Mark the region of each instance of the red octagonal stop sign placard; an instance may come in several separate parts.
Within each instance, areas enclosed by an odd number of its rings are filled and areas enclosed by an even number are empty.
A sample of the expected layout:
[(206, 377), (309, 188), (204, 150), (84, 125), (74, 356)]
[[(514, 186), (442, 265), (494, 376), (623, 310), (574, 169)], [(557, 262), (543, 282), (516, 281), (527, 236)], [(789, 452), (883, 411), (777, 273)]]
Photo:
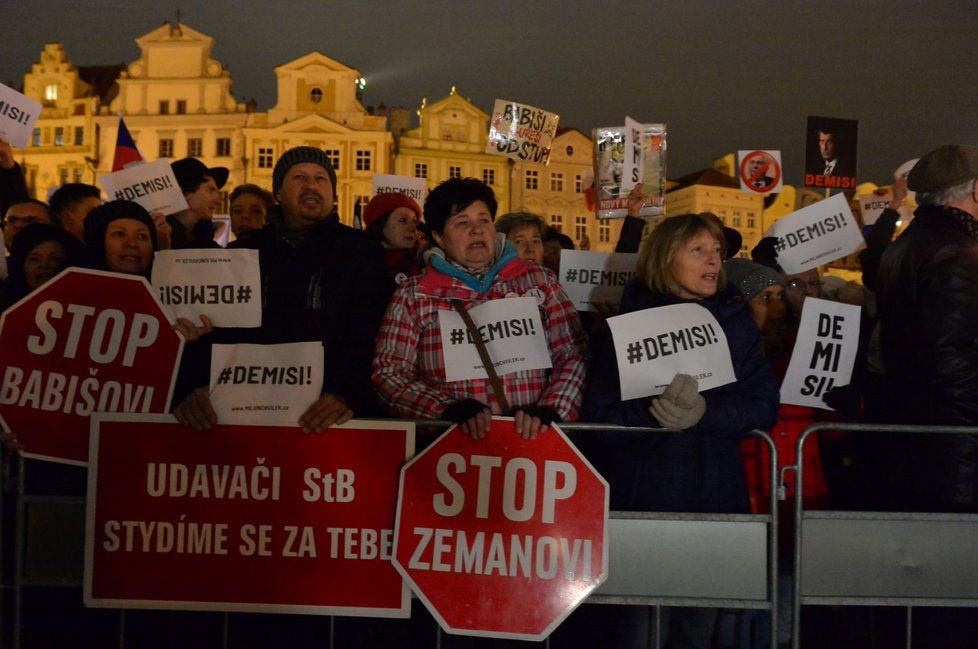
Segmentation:
[(555, 425), (535, 440), (524, 441), (515, 431), (513, 418), (494, 418), (491, 431), (482, 440), (474, 440), (454, 426), (402, 469), (395, 535), (395, 566), (448, 633), (529, 640), (542, 640), (607, 577), (608, 485)]
[(0, 381), (0, 424), (24, 443), (26, 456), (74, 464), (86, 464), (88, 454), (89, 415), (94, 412), (164, 413), (169, 405), (184, 340), (172, 327), (167, 314), (143, 277), (74, 268), (66, 270), (6, 311), (0, 319), (0, 347), (4, 356)]

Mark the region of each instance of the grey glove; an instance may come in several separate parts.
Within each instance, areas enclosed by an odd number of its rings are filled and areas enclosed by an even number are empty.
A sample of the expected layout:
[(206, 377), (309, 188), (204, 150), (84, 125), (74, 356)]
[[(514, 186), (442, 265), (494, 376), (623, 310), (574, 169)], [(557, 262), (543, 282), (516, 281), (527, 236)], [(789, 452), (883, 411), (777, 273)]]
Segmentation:
[(698, 381), (689, 375), (677, 374), (664, 393), (657, 398), (652, 400), (649, 410), (652, 415), (663, 428), (675, 430), (684, 430), (696, 425), (706, 412), (706, 400), (698, 393)]

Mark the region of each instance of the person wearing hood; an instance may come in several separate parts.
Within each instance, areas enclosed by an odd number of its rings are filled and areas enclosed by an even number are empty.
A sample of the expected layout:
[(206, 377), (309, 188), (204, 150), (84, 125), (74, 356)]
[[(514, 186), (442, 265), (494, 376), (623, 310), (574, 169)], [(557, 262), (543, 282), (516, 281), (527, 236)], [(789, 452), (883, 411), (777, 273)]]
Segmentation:
[[(495, 228), (496, 200), (491, 187), (473, 178), (453, 178), (442, 183), (428, 195), (423, 213), (435, 246), (428, 253), (428, 265), (423, 274), (409, 279), (397, 287), (377, 338), (373, 378), (374, 389), (386, 411), (392, 416), (416, 419), (444, 418), (459, 424), (472, 438), (483, 438), (491, 426), (491, 415), (513, 415), (518, 432), (531, 439), (555, 421), (578, 419), (588, 362), (585, 341), (578, 316), (554, 275), (537, 264), (519, 258), (516, 250)], [(553, 368), (516, 372), (500, 377), (502, 399), (498, 397), (488, 378), (447, 382), (438, 312), (455, 310), (454, 301), (467, 310), (485, 302), (515, 296), (531, 296), (537, 299)]]
[[(777, 420), (779, 393), (769, 364), (764, 358), (757, 326), (734, 289), (726, 284), (722, 266), (726, 241), (721, 225), (710, 215), (689, 214), (667, 218), (654, 228), (641, 247), (636, 276), (625, 287), (619, 313), (648, 310), (648, 318), (656, 318), (654, 308), (678, 304), (697, 304), (715, 317), (727, 340), (736, 381), (701, 392), (695, 378), (677, 373), (661, 396), (622, 400), (614, 343), (609, 333), (595, 341), (593, 374), (584, 409), (584, 420), (631, 426), (671, 429), (682, 433), (636, 433), (605, 435), (609, 448), (608, 473), (612, 510), (729, 513), (749, 513), (748, 498), (739, 442), (751, 429), (768, 430)], [(668, 648), (711, 647), (716, 609), (674, 609), (670, 615)], [(649, 623), (646, 609), (627, 607), (620, 624), (610, 626), (624, 637), (608, 640), (608, 646), (631, 646), (643, 636), (637, 627)]]
[(0, 312), (22, 299), (66, 268), (83, 262), (86, 250), (77, 239), (65, 231), (53, 225), (41, 223), (33, 223), (23, 228), (12, 245), (8, 261), (9, 273), (8, 281), (3, 288), (3, 294), (0, 298)]
[[(232, 243), (229, 248), (256, 249), (260, 255), (262, 322), (259, 328), (230, 328), (217, 331), (211, 342), (262, 344), (322, 342), (324, 358), (324, 383), (322, 395), (300, 416), (298, 423), (307, 432), (321, 432), (331, 426), (344, 423), (355, 415), (368, 416), (375, 408), (370, 395), (370, 365), (377, 331), (390, 295), (381, 247), (365, 233), (342, 224), (334, 209), (336, 197), (336, 174), (324, 151), (303, 145), (284, 152), (273, 169), (273, 194), (279, 204), (269, 210), (265, 227)], [(202, 431), (217, 423), (208, 390), (210, 355), (206, 349), (188, 362), (196, 367), (182, 367), (174, 413), (180, 422)]]

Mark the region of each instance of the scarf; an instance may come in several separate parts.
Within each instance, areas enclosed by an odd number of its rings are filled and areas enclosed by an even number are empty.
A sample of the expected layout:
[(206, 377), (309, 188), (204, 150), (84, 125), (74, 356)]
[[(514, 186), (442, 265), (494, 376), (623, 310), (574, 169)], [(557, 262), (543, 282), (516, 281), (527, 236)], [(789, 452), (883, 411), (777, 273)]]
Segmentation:
[(496, 276), (503, 267), (518, 256), (516, 249), (506, 241), (505, 234), (497, 233), (493, 261), (487, 267), (476, 270), (469, 269), (456, 261), (447, 259), (445, 252), (442, 248), (435, 246), (425, 252), (425, 258), (434, 269), (444, 274), (457, 279), (480, 294), (487, 293)]

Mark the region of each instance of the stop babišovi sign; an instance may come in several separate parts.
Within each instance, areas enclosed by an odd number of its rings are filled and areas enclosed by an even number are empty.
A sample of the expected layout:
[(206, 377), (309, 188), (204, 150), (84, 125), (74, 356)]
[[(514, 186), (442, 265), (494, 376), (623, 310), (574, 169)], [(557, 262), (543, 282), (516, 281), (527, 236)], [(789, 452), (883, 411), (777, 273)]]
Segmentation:
[(555, 425), (534, 440), (524, 440), (516, 433), (513, 418), (493, 418), (492, 429), (484, 439), (474, 440), (454, 426), (402, 468), (395, 534), (394, 565), (448, 633), (530, 640), (544, 640), (607, 576), (608, 484)]
[(88, 461), (89, 418), (92, 412), (164, 413), (169, 406), (184, 340), (172, 327), (167, 314), (143, 277), (70, 267), (6, 311), (0, 319), (0, 348), (4, 354), (0, 382), (0, 426), (13, 433), (25, 447), (25, 456), (83, 465)]

